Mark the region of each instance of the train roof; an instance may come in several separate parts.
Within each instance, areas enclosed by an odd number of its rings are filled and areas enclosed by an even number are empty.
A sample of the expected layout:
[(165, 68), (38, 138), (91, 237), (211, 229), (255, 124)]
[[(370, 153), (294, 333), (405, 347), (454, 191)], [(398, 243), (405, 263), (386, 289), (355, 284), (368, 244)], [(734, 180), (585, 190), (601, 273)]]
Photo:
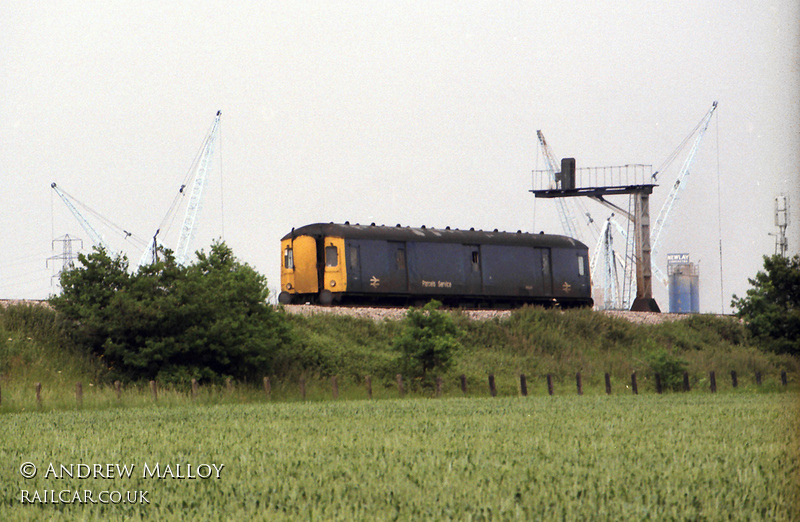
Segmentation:
[(511, 232), (453, 229), (449, 227), (442, 229), (422, 227), (418, 228), (397, 226), (348, 224), (325, 223), (311, 224), (294, 229), (281, 239), (284, 240), (303, 235), (322, 237), (329, 236), (347, 239), (367, 239), (393, 241), (439, 242), (469, 244), (494, 244), (545, 247), (588, 248), (582, 242), (566, 236), (546, 234), (533, 234), (519, 231), (515, 233)]

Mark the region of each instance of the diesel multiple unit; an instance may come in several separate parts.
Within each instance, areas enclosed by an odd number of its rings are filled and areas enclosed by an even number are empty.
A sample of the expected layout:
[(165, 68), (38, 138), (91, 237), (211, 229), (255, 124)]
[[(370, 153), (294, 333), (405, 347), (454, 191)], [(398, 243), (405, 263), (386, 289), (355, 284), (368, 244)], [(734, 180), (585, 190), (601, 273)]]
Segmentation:
[(559, 305), (563, 307), (592, 305), (587, 245), (567, 237), (555, 235), (450, 229), (421, 228), (319, 223), (295, 229), (281, 239), (282, 261), (280, 303), (351, 304), (398, 305), (419, 304), (434, 298), (450, 305), (515, 306), (524, 304)]

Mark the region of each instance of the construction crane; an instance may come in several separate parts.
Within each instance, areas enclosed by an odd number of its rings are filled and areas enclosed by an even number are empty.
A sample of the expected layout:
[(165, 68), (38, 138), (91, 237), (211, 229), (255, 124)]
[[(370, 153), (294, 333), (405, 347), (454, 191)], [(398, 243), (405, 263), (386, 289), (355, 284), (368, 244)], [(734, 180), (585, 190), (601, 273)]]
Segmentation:
[[(611, 225), (623, 235), (629, 252), (633, 252), (633, 237), (628, 235), (616, 221), (610, 218), (599, 229), (587, 207), (580, 198), (561, 199), (557, 197), (556, 204), (563, 231), (567, 235), (588, 243), (596, 242), (592, 258), (593, 262), (590, 268), (594, 280), (602, 285), (604, 296), (604, 307), (614, 309), (628, 308), (630, 304), (630, 296), (633, 286), (629, 280), (633, 275), (632, 264), (625, 263), (629, 253), (623, 256), (614, 250)], [(547, 167), (545, 171), (549, 179), (550, 188), (555, 189), (564, 181), (559, 179), (558, 164), (552, 151), (547, 143), (541, 130), (537, 130), (537, 135)], [(621, 209), (615, 209), (632, 220), (632, 214)], [(603, 262), (602, 270), (597, 271), (597, 262), (601, 258)], [(585, 222), (579, 222), (575, 215), (585, 216)], [(619, 268), (623, 276), (623, 283), (620, 289)], [(600, 201), (605, 205), (606, 201)]]
[[(657, 310), (657, 305), (652, 298), (651, 270), (655, 272), (656, 278), (666, 284), (666, 279), (651, 260), (670, 212), (677, 198), (706, 129), (717, 105), (716, 100), (707, 114), (664, 164), (669, 165), (700, 128), (699, 133), (678, 177), (652, 228), (649, 223), (649, 199), (660, 169), (650, 176), (650, 184), (641, 179), (641, 173), (649, 165), (627, 165), (619, 167), (602, 167), (593, 169), (603, 174), (603, 183), (578, 187), (574, 186), (574, 181), (567, 185), (557, 171), (557, 163), (541, 132), (537, 133), (547, 165), (546, 176), (550, 188), (531, 190), (539, 197), (556, 198), (559, 215), (564, 233), (585, 241), (577, 232), (577, 223), (567, 204), (559, 202), (561, 198), (575, 196), (586, 196), (606, 206), (628, 218), (629, 226), (634, 225), (634, 234), (624, 230), (614, 219), (607, 220), (600, 234), (593, 234), (597, 241), (593, 255), (592, 273), (596, 275), (598, 258), (602, 264), (599, 274), (602, 278), (605, 305), (617, 308), (621, 298), (623, 307), (627, 307), (635, 269), (637, 297), (631, 308)], [(611, 224), (626, 240), (626, 252), (624, 258), (614, 251)], [(609, 201), (603, 196), (630, 194), (628, 211)], [(580, 213), (587, 216), (589, 232), (594, 233), (597, 225), (582, 206)], [(620, 293), (618, 265), (622, 266), (622, 290)], [(606, 179), (606, 172), (610, 170), (611, 186)], [(593, 176), (590, 167), (589, 180)], [(629, 180), (632, 173), (633, 185)]]
[[(603, 299), (602, 309), (626, 309), (630, 307), (635, 275), (633, 268), (635, 261), (632, 257), (635, 247), (632, 235), (625, 230), (611, 214), (602, 227), (594, 249), (590, 266), (593, 282), (598, 281), (602, 284)], [(620, 234), (626, 243), (626, 251), (623, 255), (614, 248), (612, 228)], [(602, 262), (599, 271), (598, 264)]]
[(89, 235), (90, 239), (95, 246), (103, 248), (111, 257), (115, 257), (116, 251), (108, 244), (100, 233), (93, 227), (82, 213), (76, 208), (76, 203), (86, 208), (83, 204), (59, 188), (54, 181), (50, 186), (63, 201), (85, 231)]
[[(689, 174), (689, 170), (701, 142), (710, 122), (712, 116), (717, 106), (717, 101), (714, 101), (710, 109), (688, 137), (671, 156), (672, 160), (698, 128), (700, 129), (696, 137), (692, 147), (684, 162), (682, 167), (653, 225), (652, 244), (652, 256), (654, 260), (663, 230), (666, 228), (671, 209), (672, 210), (680, 192), (685, 185), (685, 179)], [(667, 287), (668, 279), (654, 262), (653, 269), (658, 280)], [(654, 179), (658, 174), (658, 171), (653, 174)]]
[(209, 167), (213, 153), (213, 149), (218, 133), (221, 111), (218, 110), (211, 129), (205, 140), (190, 198), (185, 214), (176, 251), (176, 259), (179, 264), (184, 264), (188, 261), (189, 253), (189, 248), (194, 237), (196, 229), (197, 217), (199, 213), (203, 190), (208, 177)]
[(190, 247), (196, 231), (198, 218), (204, 189), (207, 181), (214, 150), (214, 146), (218, 136), (221, 111), (217, 111), (214, 121), (202, 144), (200, 152), (189, 171), (162, 223), (155, 232), (150, 246), (142, 255), (139, 265), (151, 264), (157, 260), (158, 242), (158, 237), (161, 231), (172, 216), (179, 199), (186, 196), (188, 183), (193, 174), (194, 180), (192, 184), (175, 252), (175, 257), (178, 264), (184, 265), (189, 261)]
[[(613, 246), (613, 238), (609, 225), (612, 218), (608, 218), (601, 229), (597, 244), (595, 246), (590, 266), (590, 273), (595, 281), (600, 274), (602, 280), (603, 300), (602, 309), (613, 309), (618, 307), (619, 296), (619, 280), (617, 270), (617, 263), (615, 257), (616, 253)], [(602, 258), (602, 268), (599, 273), (597, 269), (598, 263)]]

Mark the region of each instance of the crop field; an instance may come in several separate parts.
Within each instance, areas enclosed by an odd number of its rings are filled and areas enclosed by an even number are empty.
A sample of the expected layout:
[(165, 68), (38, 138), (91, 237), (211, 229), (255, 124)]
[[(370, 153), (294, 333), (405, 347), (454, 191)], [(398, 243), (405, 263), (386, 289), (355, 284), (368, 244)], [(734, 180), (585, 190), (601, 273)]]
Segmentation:
[(154, 406), (139, 408), (3, 413), (0, 451), (0, 520), (118, 519), (191, 520), (414, 520), (423, 519), (502, 520), (602, 519), (619, 520), (671, 519), (800, 520), (800, 473), (798, 396), (794, 393), (721, 393), (630, 396), (580, 396), (327, 401), (249, 404)]

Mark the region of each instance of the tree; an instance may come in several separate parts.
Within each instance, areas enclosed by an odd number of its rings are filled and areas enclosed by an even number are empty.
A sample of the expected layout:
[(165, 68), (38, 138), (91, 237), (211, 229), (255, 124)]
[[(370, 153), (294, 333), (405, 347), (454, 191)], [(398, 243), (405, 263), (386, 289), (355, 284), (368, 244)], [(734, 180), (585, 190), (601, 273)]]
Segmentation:
[(755, 339), (761, 343), (763, 347), (777, 353), (787, 353), (800, 356), (800, 255), (789, 258), (778, 255), (764, 257), (764, 271), (759, 271), (753, 279), (747, 279), (753, 287), (747, 291), (746, 297), (740, 299), (734, 294), (731, 306), (736, 310), (736, 315), (745, 320), (748, 329)]
[(164, 250), (157, 263), (141, 267), (135, 274), (128, 274), (125, 258), (111, 259), (102, 249), (80, 259), (82, 265), (62, 275), (62, 295), (51, 299), (51, 304), (75, 324), (79, 342), (104, 359), (116, 373), (135, 379), (158, 379), (162, 381), (186, 381), (192, 378), (218, 381), (227, 376), (242, 378), (255, 377), (269, 370), (274, 355), (279, 348), (289, 342), (290, 332), (284, 316), (266, 303), (268, 292), (266, 278), (247, 265), (237, 261), (231, 249), (223, 243), (214, 243), (209, 254), (200, 252), (195, 263), (185, 267), (178, 265), (171, 251)]
[(431, 371), (443, 371), (447, 369), (455, 352), (461, 346), (457, 339), (458, 331), (451, 317), (438, 309), (442, 304), (434, 300), (427, 304), (421, 309), (411, 308), (407, 311), (404, 329), (393, 345), (403, 356), (403, 371), (408, 375), (425, 379)]
[(50, 304), (75, 324), (74, 336), (77, 342), (87, 347), (94, 353), (102, 354), (102, 347), (106, 337), (106, 328), (112, 319), (109, 306), (116, 293), (128, 287), (130, 283), (127, 258), (119, 255), (112, 258), (103, 247), (95, 247), (91, 254), (78, 254), (79, 264), (76, 268), (62, 272), (60, 278), (61, 294), (50, 299)]
[(289, 327), (284, 315), (266, 304), (268, 294), (267, 279), (248, 265), (238, 262), (229, 246), (215, 242), (209, 254), (199, 253), (197, 262), (186, 269), (185, 282), (178, 288), (182, 311), (178, 316), (183, 334), (180, 345), (173, 348), (174, 356), (171, 361), (177, 367), (189, 367), (210, 375), (233, 375), (241, 377), (255, 377), (261, 372), (269, 371), (274, 356), (279, 349), (290, 341)]

